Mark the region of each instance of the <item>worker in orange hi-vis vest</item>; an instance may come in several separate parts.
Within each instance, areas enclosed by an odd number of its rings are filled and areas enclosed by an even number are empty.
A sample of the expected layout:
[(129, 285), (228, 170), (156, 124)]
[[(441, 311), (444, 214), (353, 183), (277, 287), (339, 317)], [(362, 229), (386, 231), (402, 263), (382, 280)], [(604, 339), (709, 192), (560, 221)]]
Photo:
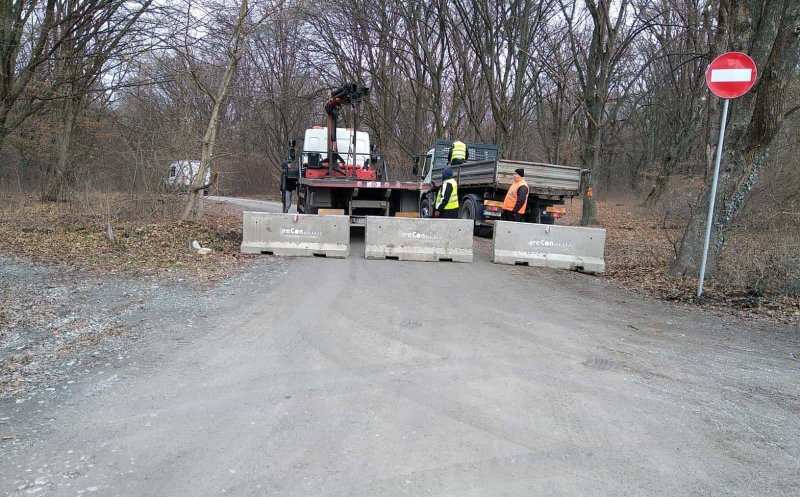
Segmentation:
[(514, 181), (505, 197), (503, 206), (502, 219), (508, 221), (514, 221), (519, 222), (523, 220), (526, 211), (529, 192), (529, 188), (524, 178), (524, 169), (520, 168), (515, 170)]

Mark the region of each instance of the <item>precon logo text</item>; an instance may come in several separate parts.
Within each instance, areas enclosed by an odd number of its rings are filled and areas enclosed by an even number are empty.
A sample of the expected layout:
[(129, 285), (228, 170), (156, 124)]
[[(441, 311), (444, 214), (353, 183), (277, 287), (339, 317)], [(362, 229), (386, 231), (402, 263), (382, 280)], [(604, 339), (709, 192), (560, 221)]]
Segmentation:
[(313, 230), (294, 227), (289, 228), (281, 228), (281, 235), (294, 236), (317, 237), (321, 236), (322, 234), (321, 230)]

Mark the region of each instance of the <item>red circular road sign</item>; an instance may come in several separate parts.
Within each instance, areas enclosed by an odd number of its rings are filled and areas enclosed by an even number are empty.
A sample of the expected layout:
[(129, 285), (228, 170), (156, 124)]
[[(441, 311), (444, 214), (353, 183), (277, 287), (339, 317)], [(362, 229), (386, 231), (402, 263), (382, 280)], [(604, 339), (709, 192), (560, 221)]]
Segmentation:
[(738, 52), (729, 52), (719, 56), (708, 66), (706, 74), (706, 81), (711, 92), (720, 97), (728, 99), (740, 97), (750, 90), (754, 84), (757, 76), (757, 69), (754, 61), (748, 55)]

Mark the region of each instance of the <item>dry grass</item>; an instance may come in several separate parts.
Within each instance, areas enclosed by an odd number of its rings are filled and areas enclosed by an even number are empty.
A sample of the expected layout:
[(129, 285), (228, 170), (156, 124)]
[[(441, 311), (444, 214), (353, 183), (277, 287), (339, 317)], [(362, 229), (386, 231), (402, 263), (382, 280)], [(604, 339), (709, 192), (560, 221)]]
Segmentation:
[[(235, 218), (208, 211), (201, 223), (179, 223), (175, 221), (181, 202), (174, 197), (127, 198), (119, 195), (93, 195), (93, 202), (43, 203), (30, 196), (5, 197), (0, 205), (0, 254), (15, 256), (35, 261), (68, 265), (78, 269), (117, 273), (154, 273), (173, 274), (203, 280), (219, 279), (240, 262), (241, 222)], [(200, 256), (189, 247), (193, 240), (214, 250), (210, 255)], [(83, 206), (105, 206), (105, 214)], [(113, 241), (109, 236), (109, 225), (113, 233)]]
[[(640, 207), (640, 201), (631, 197), (598, 202), (598, 214), (601, 226), (607, 229), (606, 250), (607, 277), (651, 296), (668, 300), (694, 303), (698, 278), (671, 276), (668, 271), (675, 255), (675, 249), (682, 233), (680, 220), (660, 212)], [(766, 276), (773, 276), (789, 258), (780, 261), (770, 260), (763, 248), (770, 245), (759, 237), (740, 231), (730, 237), (728, 246), (734, 246), (737, 250), (730, 250), (720, 259), (720, 270), (716, 278), (710, 277), (705, 281), (703, 305), (732, 311), (746, 317), (763, 318), (785, 323), (800, 324), (800, 299), (783, 287), (784, 292), (766, 291), (755, 294), (747, 288), (757, 270)], [(582, 206), (580, 199), (567, 204), (567, 215), (559, 224), (579, 225)], [(795, 266), (794, 271), (800, 271), (799, 266)], [(730, 276), (738, 273), (738, 279)], [(784, 281), (793, 281), (792, 277)]]
[(791, 295), (800, 296), (800, 230), (786, 226), (755, 230), (739, 230), (729, 235), (720, 257), (718, 278), (726, 282), (729, 286), (754, 296), (775, 295)]

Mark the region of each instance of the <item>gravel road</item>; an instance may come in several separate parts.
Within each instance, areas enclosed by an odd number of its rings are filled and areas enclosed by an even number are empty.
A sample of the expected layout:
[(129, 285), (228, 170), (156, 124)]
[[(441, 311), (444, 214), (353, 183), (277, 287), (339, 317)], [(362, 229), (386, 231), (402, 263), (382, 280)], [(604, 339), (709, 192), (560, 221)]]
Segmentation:
[[(235, 207), (244, 210), (259, 212), (265, 212), (282, 213), (282, 205), (280, 202), (256, 200), (243, 198), (213, 196), (209, 196), (204, 199), (210, 202)], [(289, 212), (292, 213), (298, 212), (296, 210), (296, 205), (291, 205)]]
[(349, 260), (262, 258), (224, 283), (193, 296), (189, 305), (170, 311), (168, 303), (151, 308), (148, 332), (123, 354), (84, 368), (89, 371), (72, 384), (0, 402), (0, 495), (204, 496), (209, 495), (347, 496), (718, 495), (799, 495), (800, 469), (800, 342), (796, 329), (778, 329), (641, 299), (601, 279), (575, 273), (492, 265), (482, 251), (472, 264), (363, 261), (363, 244), (356, 243)]

